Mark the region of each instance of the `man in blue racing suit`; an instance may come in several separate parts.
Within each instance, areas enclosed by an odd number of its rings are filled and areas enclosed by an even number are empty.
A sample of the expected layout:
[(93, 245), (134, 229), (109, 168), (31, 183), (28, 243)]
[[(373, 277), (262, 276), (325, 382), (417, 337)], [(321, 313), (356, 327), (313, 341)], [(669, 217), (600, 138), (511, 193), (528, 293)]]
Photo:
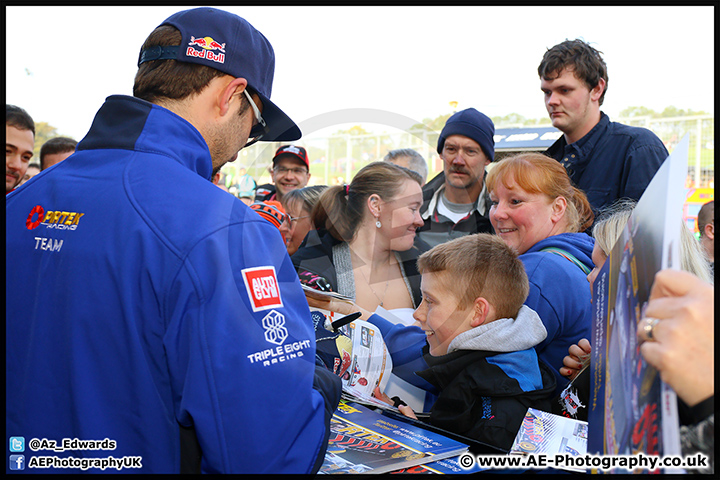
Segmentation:
[(295, 123), (270, 101), (275, 56), (269, 41), (242, 18), (220, 10), (201, 8), (175, 13), (151, 33), (141, 49), (132, 97), (110, 95), (98, 112), (86, 137), (78, 144), (76, 153), (9, 195), (6, 201), (6, 436), (11, 453), (25, 448), (25, 465), (34, 472), (67, 472), (69, 467), (97, 473), (123, 469), (135, 473), (317, 473), (325, 454), (330, 418), (340, 398), (340, 378), (315, 364), (315, 335), (308, 305), (279, 232), (242, 202), (211, 184), (212, 175), (252, 141), (294, 141), (302, 135)]

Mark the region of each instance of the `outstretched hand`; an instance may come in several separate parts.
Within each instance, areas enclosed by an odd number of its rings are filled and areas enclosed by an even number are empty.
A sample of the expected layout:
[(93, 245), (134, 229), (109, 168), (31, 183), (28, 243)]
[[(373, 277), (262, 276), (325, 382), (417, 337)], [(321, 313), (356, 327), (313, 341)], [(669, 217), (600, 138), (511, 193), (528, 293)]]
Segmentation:
[[(644, 313), (645, 318), (638, 324), (638, 337), (641, 342), (640, 351), (647, 362), (659, 370), (662, 380), (672, 387), (680, 398), (691, 407), (714, 395), (714, 290), (712, 285), (685, 271), (663, 270), (656, 274), (647, 306)], [(652, 337), (648, 339), (648, 331), (646, 325), (652, 320)]]
[(348, 315), (357, 312), (361, 312), (362, 316), (360, 318), (367, 320), (372, 313), (358, 306), (356, 303), (333, 298), (321, 299), (317, 297), (305, 294), (310, 307), (338, 313), (344, 315)]
[(571, 345), (568, 350), (569, 355), (564, 357), (563, 362), (564, 366), (559, 369), (560, 374), (567, 377), (572, 380), (576, 377), (582, 368), (588, 364), (591, 352), (591, 346), (588, 340), (583, 338), (576, 344)]
[(388, 404), (393, 406), (397, 406), (398, 410), (407, 417), (412, 418), (418, 420), (412, 408), (403, 403), (396, 405), (396, 402), (383, 392), (382, 393), (377, 385), (373, 391), (373, 396)]

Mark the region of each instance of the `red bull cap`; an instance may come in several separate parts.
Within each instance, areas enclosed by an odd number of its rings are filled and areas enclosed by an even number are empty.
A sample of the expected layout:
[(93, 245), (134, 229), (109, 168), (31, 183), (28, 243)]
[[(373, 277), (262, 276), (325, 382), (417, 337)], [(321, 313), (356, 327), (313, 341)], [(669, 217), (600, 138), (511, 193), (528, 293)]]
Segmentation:
[(273, 163), (274, 165), (279, 156), (289, 155), (299, 159), (306, 165), (309, 170), (310, 167), (306, 149), (304, 147), (293, 145), (286, 145), (279, 147), (273, 159)]
[(274, 50), (268, 40), (246, 20), (234, 14), (218, 9), (202, 7), (178, 12), (166, 19), (161, 25), (172, 25), (181, 32), (182, 40), (180, 45), (158, 46), (141, 50), (137, 66), (148, 61), (173, 59), (178, 61), (205, 65), (237, 78), (245, 78), (250, 88), (257, 93), (263, 104), (262, 116), (266, 121), (268, 129), (260, 141), (294, 141), (301, 137), (301, 130), (285, 113), (270, 100), (275, 64)]

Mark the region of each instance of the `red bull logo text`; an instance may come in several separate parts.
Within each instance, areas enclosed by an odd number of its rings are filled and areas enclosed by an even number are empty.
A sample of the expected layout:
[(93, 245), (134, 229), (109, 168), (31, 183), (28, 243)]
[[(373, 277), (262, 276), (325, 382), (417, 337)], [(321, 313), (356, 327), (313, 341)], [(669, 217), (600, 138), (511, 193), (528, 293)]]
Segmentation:
[[(192, 35), (186, 51), (186, 56), (189, 56), (199, 58), (204, 58), (219, 63), (224, 63), (225, 55), (225, 43), (220, 43), (216, 41), (211, 37), (207, 36), (202, 38), (196, 38)], [(201, 50), (194, 49), (195, 45), (201, 47)], [(215, 53), (216, 50), (220, 53)]]
[(26, 221), (26, 226), (29, 230), (33, 230), (42, 224), (48, 228), (52, 228), (60, 230), (75, 230), (78, 226), (81, 217), (84, 216), (84, 213), (63, 211), (45, 211), (41, 205), (36, 205), (31, 211)]

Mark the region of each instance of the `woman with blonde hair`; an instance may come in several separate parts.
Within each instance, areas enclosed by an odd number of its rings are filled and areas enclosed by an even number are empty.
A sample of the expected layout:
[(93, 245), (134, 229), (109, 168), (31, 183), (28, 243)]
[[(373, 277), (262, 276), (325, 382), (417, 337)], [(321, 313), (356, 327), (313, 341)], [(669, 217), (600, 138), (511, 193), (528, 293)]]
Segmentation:
[(585, 194), (573, 186), (564, 168), (555, 160), (538, 153), (524, 153), (503, 159), (492, 168), (486, 179), (491, 201), (489, 216), (496, 234), (507, 244), (516, 250), (525, 267), (530, 283), (530, 292), (525, 304), (538, 313), (547, 331), (547, 338), (536, 346), (538, 356), (552, 368), (556, 376), (558, 394), (569, 382), (557, 372), (570, 345), (590, 336), (592, 321), (591, 300), (585, 279), (593, 266), (591, 255), (594, 241), (584, 231), (592, 225), (595, 216)]
[[(591, 289), (597, 275), (628, 222), (637, 202), (631, 199), (620, 199), (601, 211), (593, 228), (593, 235), (595, 242), (592, 257), (595, 266), (588, 276), (588, 280)], [(681, 220), (680, 225), (680, 266), (682, 270), (692, 273), (705, 282), (713, 283), (708, 261), (706, 256), (700, 244), (690, 231)]]

